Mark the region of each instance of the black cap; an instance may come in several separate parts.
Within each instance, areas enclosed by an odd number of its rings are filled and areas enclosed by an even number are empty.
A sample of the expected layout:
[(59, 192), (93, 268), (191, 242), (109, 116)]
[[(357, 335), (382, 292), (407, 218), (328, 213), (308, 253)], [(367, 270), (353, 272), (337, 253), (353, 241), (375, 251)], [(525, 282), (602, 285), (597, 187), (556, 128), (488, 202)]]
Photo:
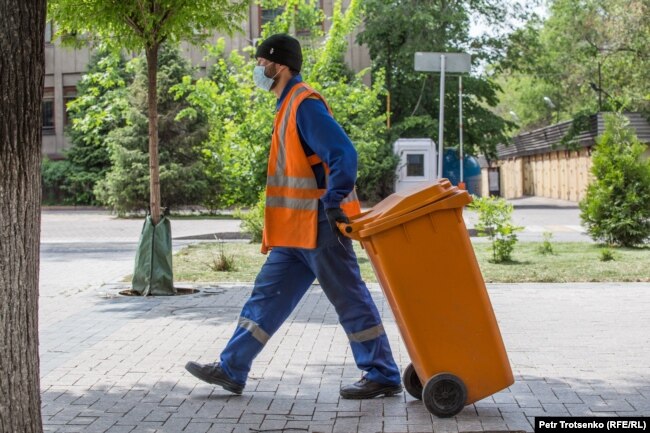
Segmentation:
[(275, 34), (264, 40), (257, 48), (255, 58), (263, 58), (276, 63), (288, 66), (291, 69), (300, 72), (302, 64), (302, 51), (298, 40), (286, 34)]

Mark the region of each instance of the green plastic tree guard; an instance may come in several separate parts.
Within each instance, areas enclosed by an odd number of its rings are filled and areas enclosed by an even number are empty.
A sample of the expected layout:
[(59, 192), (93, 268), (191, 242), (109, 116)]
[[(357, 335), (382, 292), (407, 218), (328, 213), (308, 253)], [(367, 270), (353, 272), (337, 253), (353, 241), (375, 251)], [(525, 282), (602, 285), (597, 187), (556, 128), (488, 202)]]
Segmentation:
[(163, 215), (158, 224), (154, 225), (150, 215), (147, 215), (141, 234), (135, 260), (135, 268), (132, 280), (132, 290), (143, 296), (152, 295), (176, 295), (176, 290), (173, 283), (172, 254), (171, 229), (170, 221)]

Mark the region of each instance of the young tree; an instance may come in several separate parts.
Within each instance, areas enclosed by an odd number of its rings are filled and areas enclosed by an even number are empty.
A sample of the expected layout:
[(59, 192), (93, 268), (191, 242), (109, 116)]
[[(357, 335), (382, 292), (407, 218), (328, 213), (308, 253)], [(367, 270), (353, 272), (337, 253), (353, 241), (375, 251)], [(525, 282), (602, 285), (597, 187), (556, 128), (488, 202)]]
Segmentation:
[(206, 38), (215, 30), (233, 32), (243, 20), (249, 4), (243, 0), (226, 1), (218, 0), (128, 0), (119, 1), (89, 0), (81, 2), (74, 0), (51, 0), (48, 5), (51, 16), (59, 26), (59, 34), (71, 33), (96, 38), (118, 50), (122, 49), (144, 51), (147, 65), (148, 143), (149, 158), (150, 215), (146, 218), (135, 259), (133, 290), (143, 295), (171, 295), (176, 293), (173, 282), (171, 243), (171, 230), (169, 220), (161, 217), (161, 203), (158, 140), (158, 59), (160, 47), (165, 42), (175, 44), (182, 40), (197, 42)]
[[(187, 60), (183, 58), (178, 48), (164, 45), (160, 51), (158, 69), (158, 99), (161, 200), (169, 208), (184, 205), (192, 205), (211, 201), (216, 194), (206, 174), (204, 158), (201, 145), (207, 138), (207, 118), (201, 110), (192, 110), (191, 114), (178, 119), (178, 114), (189, 106), (184, 93), (175, 99), (169, 91), (171, 87), (180, 83), (186, 77), (191, 80), (194, 70)], [(95, 192), (99, 200), (121, 214), (147, 208), (148, 194), (146, 179), (148, 175), (147, 158), (147, 77), (146, 65), (142, 58), (135, 58), (129, 66), (135, 71), (134, 81), (124, 90), (128, 95), (125, 102), (128, 106), (123, 124), (106, 133), (103, 141), (110, 159), (108, 172), (97, 184)]]
[(0, 329), (0, 432), (42, 433), (40, 401), (38, 339), (38, 289), (40, 222), (40, 172), (42, 114), (41, 109), (44, 73), (45, 0), (0, 0), (0, 204)]
[(165, 42), (176, 43), (181, 40), (198, 41), (203, 40), (215, 30), (232, 32), (238, 28), (248, 7), (248, 1), (195, 0), (191, 2), (183, 0), (127, 0), (116, 2), (108, 2), (104, 0), (92, 0), (81, 2), (74, 0), (51, 0), (48, 5), (50, 15), (59, 26), (59, 33), (81, 34), (95, 37), (116, 48), (138, 51), (144, 50), (147, 63), (148, 93), (148, 108), (150, 175), (150, 201), (151, 215), (154, 225), (158, 223), (160, 216), (160, 189), (158, 151), (157, 68), (160, 45)]
[(642, 157), (647, 146), (640, 143), (627, 118), (619, 113), (606, 115), (604, 133), (599, 139), (592, 157), (593, 161), (592, 172), (595, 179), (588, 187), (586, 196), (580, 204), (582, 221), (591, 237), (609, 244), (630, 247), (644, 244), (650, 237), (650, 161)]

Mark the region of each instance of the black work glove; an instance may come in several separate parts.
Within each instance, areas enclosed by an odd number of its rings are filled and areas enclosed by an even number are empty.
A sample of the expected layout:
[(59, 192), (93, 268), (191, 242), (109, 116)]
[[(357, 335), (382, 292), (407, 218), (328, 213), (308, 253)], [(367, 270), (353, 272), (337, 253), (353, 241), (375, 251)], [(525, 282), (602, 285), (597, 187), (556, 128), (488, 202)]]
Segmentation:
[(340, 207), (335, 208), (331, 208), (325, 209), (326, 215), (331, 228), (333, 232), (337, 235), (341, 233), (337, 226), (337, 222), (348, 223), (350, 222), (348, 218)]

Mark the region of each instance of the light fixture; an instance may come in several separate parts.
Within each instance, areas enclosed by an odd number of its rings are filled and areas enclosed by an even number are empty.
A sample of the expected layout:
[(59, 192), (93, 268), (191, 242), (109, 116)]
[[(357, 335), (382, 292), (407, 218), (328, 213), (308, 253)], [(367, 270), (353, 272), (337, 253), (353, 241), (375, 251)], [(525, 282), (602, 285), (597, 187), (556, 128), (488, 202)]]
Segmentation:
[(555, 109), (556, 106), (550, 98), (546, 96), (544, 96), (543, 99), (546, 104), (552, 109)]

